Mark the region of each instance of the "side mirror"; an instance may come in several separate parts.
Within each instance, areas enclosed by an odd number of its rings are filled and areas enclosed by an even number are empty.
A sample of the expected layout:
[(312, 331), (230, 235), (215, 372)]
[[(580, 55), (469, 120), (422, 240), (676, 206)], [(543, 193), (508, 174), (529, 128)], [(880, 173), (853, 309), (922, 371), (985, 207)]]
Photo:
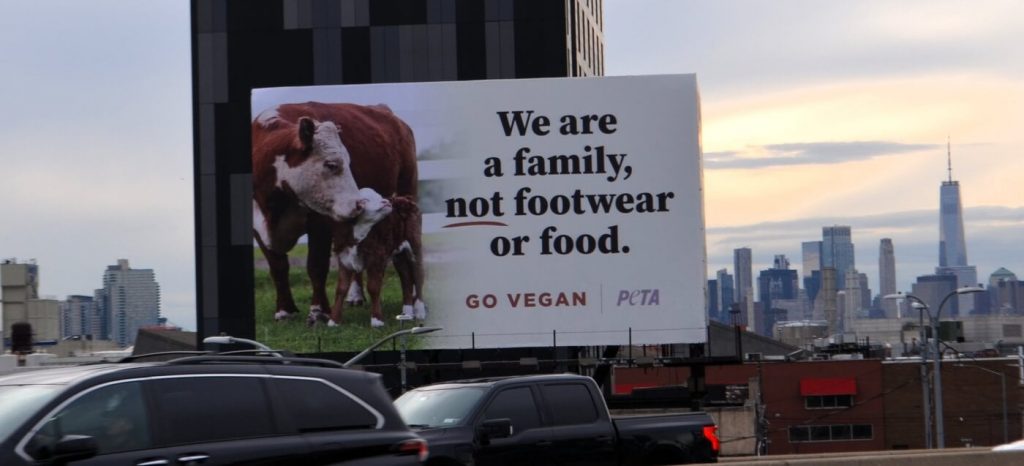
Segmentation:
[(480, 439), (481, 443), (486, 444), (492, 439), (508, 438), (514, 434), (513, 427), (510, 419), (506, 418), (500, 418), (498, 419), (491, 419), (483, 421), (477, 429), (477, 434)]
[(84, 459), (90, 458), (96, 455), (98, 451), (98, 447), (94, 438), (90, 436), (80, 435), (64, 435), (57, 443), (54, 447), (54, 454), (52, 458), (53, 464), (63, 464)]

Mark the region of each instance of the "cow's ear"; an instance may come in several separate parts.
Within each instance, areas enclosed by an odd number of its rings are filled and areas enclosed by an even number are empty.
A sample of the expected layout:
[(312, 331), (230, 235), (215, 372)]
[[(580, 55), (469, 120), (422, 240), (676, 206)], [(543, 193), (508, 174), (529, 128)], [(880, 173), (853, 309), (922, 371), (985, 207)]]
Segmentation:
[(307, 117), (303, 117), (299, 119), (299, 138), (304, 148), (308, 149), (313, 146), (313, 138), (315, 131), (315, 124), (313, 120)]

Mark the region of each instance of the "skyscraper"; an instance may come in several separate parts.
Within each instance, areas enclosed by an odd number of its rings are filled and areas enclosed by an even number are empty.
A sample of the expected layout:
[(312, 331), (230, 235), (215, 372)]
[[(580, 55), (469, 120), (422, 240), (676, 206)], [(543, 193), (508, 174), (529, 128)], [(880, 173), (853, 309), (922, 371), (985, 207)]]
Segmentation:
[(59, 303), (62, 323), (61, 328), (61, 336), (66, 337), (91, 335), (98, 338), (98, 324), (95, 313), (96, 308), (93, 296), (69, 295), (66, 300)]
[(109, 338), (123, 347), (133, 344), (138, 330), (143, 327), (157, 325), (160, 317), (160, 297), (159, 288), (152, 269), (132, 269), (127, 259), (119, 259), (117, 265), (108, 266), (104, 274), (102, 293), (96, 293), (101, 298), (96, 303), (100, 311), (106, 314), (109, 327), (106, 332)]
[[(895, 266), (894, 247), (891, 238), (882, 238), (880, 242), (879, 259), (879, 292), (882, 297), (896, 293), (896, 283)], [(881, 305), (885, 312), (885, 318), (893, 318), (897, 317), (897, 311), (898, 301), (890, 299), (883, 299)]]
[(962, 207), (959, 183), (952, 179), (951, 168), (951, 148), (947, 141), (948, 180), (942, 182), (940, 189), (940, 231), (939, 254), (939, 267), (958, 266), (968, 266), (962, 212)]
[(822, 228), (821, 266), (835, 268), (835, 290), (842, 290), (845, 286), (847, 272), (855, 267), (854, 245), (852, 241), (851, 226), (827, 226)]
[[(939, 265), (936, 269), (936, 274), (957, 276), (955, 288), (978, 285), (976, 267), (968, 265), (962, 211), (962, 206), (959, 183), (952, 178), (951, 161), (951, 150), (949, 141), (947, 141), (947, 162), (948, 180), (942, 182), (940, 189), (940, 222)], [(973, 310), (974, 297), (969, 294), (965, 294), (958, 297), (960, 311), (966, 313)]]
[(773, 305), (775, 300), (791, 300), (797, 298), (798, 288), (798, 275), (796, 270), (789, 269), (789, 264), (784, 255), (776, 255), (774, 262), (774, 268), (760, 271), (758, 279), (759, 300), (761, 304), (762, 313), (757, 323), (756, 332), (765, 336), (771, 336), (774, 323), (778, 321), (789, 317), (786, 311)]
[(400, 82), (582, 76), (604, 75), (603, 1), (490, 0), (486, 1), (427, 0), (376, 1), (368, 0), (191, 0), (192, 88), (198, 331), (203, 337), (224, 332), (241, 337), (255, 337), (252, 250), (251, 185), (251, 90), (264, 87)]
[(734, 280), (732, 275), (727, 273), (727, 269), (721, 269), (716, 272), (716, 278), (718, 289), (718, 306), (721, 320), (726, 323), (733, 324), (732, 320), (732, 316), (729, 312), (735, 302)]
[(752, 330), (756, 328), (756, 324), (753, 309), (754, 299), (752, 265), (752, 252), (750, 248), (740, 248), (734, 249), (734, 264), (735, 280), (734, 285), (735, 301), (740, 304), (741, 314), (741, 320), (748, 328)]
[(801, 243), (802, 257), (802, 264), (801, 277), (806, 280), (806, 279), (811, 277), (814, 271), (820, 271), (821, 265), (821, 255), (822, 241), (806, 241)]
[[(927, 306), (930, 312), (933, 316), (939, 311), (944, 297), (957, 288), (957, 281), (955, 276), (947, 274), (938, 274), (934, 275), (926, 275), (917, 277), (917, 281), (912, 286), (912, 294), (922, 300)], [(949, 299), (941, 310), (940, 318), (949, 318), (959, 315), (959, 302), (955, 299)]]

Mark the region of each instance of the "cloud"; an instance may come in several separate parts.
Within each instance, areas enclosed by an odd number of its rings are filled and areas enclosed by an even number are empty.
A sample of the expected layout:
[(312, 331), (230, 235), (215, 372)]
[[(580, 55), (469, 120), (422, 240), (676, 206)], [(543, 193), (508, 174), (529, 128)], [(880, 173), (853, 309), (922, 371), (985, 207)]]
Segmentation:
[(709, 169), (753, 169), (780, 166), (805, 165), (820, 165), (835, 164), (927, 150), (933, 150), (941, 146), (934, 144), (910, 144), (882, 141), (853, 141), (849, 142), (821, 142), (774, 144), (752, 147), (744, 151), (709, 152), (704, 154), (704, 168)]

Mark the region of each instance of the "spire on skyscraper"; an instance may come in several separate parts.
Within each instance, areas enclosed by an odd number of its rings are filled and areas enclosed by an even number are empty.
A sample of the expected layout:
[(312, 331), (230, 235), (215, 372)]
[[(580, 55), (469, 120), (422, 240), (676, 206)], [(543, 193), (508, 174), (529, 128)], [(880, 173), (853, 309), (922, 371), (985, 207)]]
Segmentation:
[(947, 134), (947, 160), (948, 180), (951, 184), (953, 180), (952, 178), (951, 159), (951, 151), (950, 138)]

